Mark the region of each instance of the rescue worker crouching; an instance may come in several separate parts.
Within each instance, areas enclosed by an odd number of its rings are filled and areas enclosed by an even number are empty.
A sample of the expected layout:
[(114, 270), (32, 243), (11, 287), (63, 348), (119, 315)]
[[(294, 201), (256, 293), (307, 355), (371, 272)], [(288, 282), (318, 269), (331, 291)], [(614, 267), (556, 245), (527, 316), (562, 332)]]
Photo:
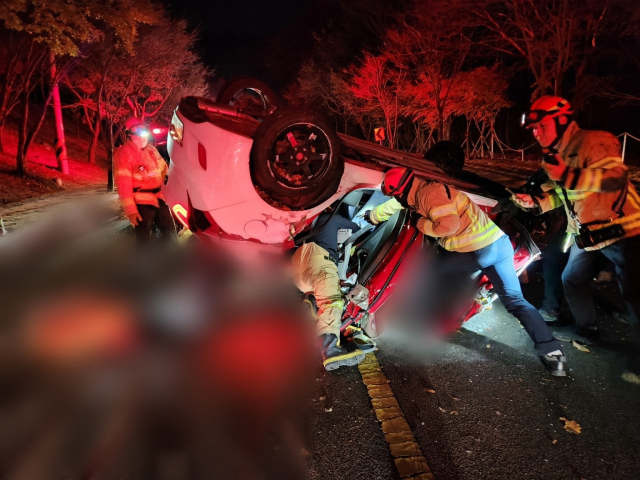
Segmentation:
[[(578, 338), (586, 335), (592, 337), (597, 333), (596, 312), (589, 284), (597, 273), (603, 255), (614, 263), (621, 291), (626, 304), (628, 319), (637, 325), (640, 311), (640, 197), (629, 180), (627, 170), (622, 160), (619, 140), (609, 132), (582, 130), (573, 119), (573, 111), (568, 101), (558, 96), (544, 96), (537, 100), (523, 117), (523, 126), (532, 130), (534, 136), (543, 149), (543, 167), (551, 180), (543, 196), (537, 199), (520, 193), (511, 199), (520, 206), (541, 213), (563, 206), (568, 220), (569, 242), (573, 241), (562, 279), (566, 297), (576, 322), (572, 338)], [(640, 374), (640, 357), (633, 368), (635, 374)]]
[(344, 306), (344, 302), (340, 289), (340, 282), (337, 265), (338, 261), (338, 229), (350, 229), (354, 232), (359, 229), (358, 225), (336, 213), (330, 220), (331, 213), (323, 213), (318, 218), (315, 225), (317, 233), (312, 230), (309, 241), (298, 248), (291, 259), (293, 280), (297, 288), (304, 293), (312, 292), (315, 297), (318, 310), (317, 330), (318, 342), (324, 367), (328, 372), (343, 366), (356, 365), (364, 359), (365, 354), (357, 348), (348, 352), (340, 343), (340, 330)]
[(536, 309), (524, 299), (513, 263), (514, 252), (510, 239), (468, 196), (451, 186), (439, 182), (417, 179), (411, 171), (404, 168), (394, 168), (386, 172), (382, 186), (383, 194), (395, 197), (367, 212), (364, 218), (375, 224), (385, 221), (402, 208), (408, 208), (419, 215), (416, 226), (425, 235), (436, 238), (439, 245), (444, 248), (442, 266), (446, 274), (470, 272), (480, 269), (489, 279), (507, 311), (519, 320), (533, 341), (542, 362), (553, 376), (566, 376), (566, 360), (560, 348), (559, 342), (554, 338), (545, 322)]
[(137, 240), (142, 243), (148, 242), (154, 223), (159, 230), (162, 237), (166, 239), (172, 239), (176, 237), (175, 225), (169, 209), (162, 196), (161, 187), (168, 172), (168, 166), (155, 147), (148, 144), (149, 130), (142, 120), (137, 118), (129, 118), (125, 124), (125, 130), (128, 140), (114, 152), (114, 175), (119, 198), (125, 214), (134, 228)]

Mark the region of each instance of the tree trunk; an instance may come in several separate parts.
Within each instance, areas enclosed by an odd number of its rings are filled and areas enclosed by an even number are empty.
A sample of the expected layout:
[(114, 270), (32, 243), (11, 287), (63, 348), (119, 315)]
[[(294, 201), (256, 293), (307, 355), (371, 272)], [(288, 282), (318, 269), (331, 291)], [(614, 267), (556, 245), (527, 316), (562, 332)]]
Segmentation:
[(466, 134), (465, 138), (466, 148), (466, 160), (470, 160), (470, 122), (468, 118), (466, 118)]
[(108, 180), (107, 191), (111, 192), (114, 191), (113, 163), (114, 145), (113, 124), (110, 119), (106, 119), (105, 124), (105, 139), (107, 152), (108, 176)]
[(0, 153), (4, 153), (4, 149), (3, 138), (4, 128), (6, 120), (6, 116), (0, 116)]
[(53, 100), (53, 105), (56, 133), (54, 144), (55, 151), (58, 164), (58, 168), (62, 174), (69, 174), (67, 153), (61, 102), (59, 91), (59, 79), (56, 75), (55, 55), (51, 49), (49, 52), (49, 60), (51, 64), (50, 70), (51, 78), (51, 85)]
[(27, 140), (27, 133), (29, 110), (29, 96), (26, 88), (22, 95), (23, 99), (22, 112), (20, 123), (18, 129), (18, 134), (17, 157), (16, 156), (17, 166), (16, 170), (19, 176), (23, 176), (27, 173), (26, 162), (26, 156), (27, 150), (25, 147)]
[(93, 131), (92, 140), (89, 148), (88, 155), (88, 161), (91, 165), (96, 163), (96, 154), (98, 143), (100, 131), (101, 118), (100, 120), (99, 115), (99, 111), (98, 113), (96, 122)]
[[(53, 93), (51, 88), (50, 91), (46, 98), (44, 99), (42, 112), (39, 118), (36, 123), (31, 130), (26, 129), (26, 136), (23, 147), (24, 151), (24, 156), (26, 160), (28, 150), (32, 142), (39, 131), (45, 118), (47, 109), (51, 102)], [(28, 122), (28, 114), (27, 118), (26, 122)], [(28, 95), (27, 97), (27, 103), (28, 101)]]

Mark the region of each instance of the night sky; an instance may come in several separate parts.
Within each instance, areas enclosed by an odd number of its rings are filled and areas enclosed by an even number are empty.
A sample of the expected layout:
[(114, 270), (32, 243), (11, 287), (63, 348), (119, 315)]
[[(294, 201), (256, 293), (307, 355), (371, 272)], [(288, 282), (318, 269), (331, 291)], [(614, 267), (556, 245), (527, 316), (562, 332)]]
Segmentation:
[[(324, 27), (330, 23), (339, 24), (350, 31), (350, 41), (358, 43), (359, 37), (357, 21), (339, 22), (345, 19), (338, 0), (163, 0), (174, 18), (186, 19), (190, 27), (200, 32), (198, 51), (206, 64), (215, 70), (211, 94), (215, 94), (224, 81), (237, 76), (254, 76), (267, 83), (280, 95), (295, 78), (301, 65), (314, 54), (314, 33), (320, 35)], [(637, 107), (618, 107), (609, 99), (595, 99), (579, 116), (580, 124), (587, 128), (605, 129), (619, 133), (625, 131), (637, 132), (640, 127), (640, 118)], [(506, 121), (512, 124), (529, 103), (531, 78), (526, 72), (513, 78), (509, 94), (516, 105), (501, 114), (510, 116)], [(355, 61), (361, 49), (357, 45), (352, 54)], [(640, 145), (634, 145), (630, 149), (640, 151)]]
[(191, 28), (197, 28), (201, 32), (200, 53), (205, 63), (216, 69), (216, 76), (227, 79), (240, 75), (256, 76), (278, 90), (283, 89), (294, 77), (301, 63), (313, 46), (313, 30), (319, 28), (326, 17), (322, 12), (322, 0), (233, 0), (165, 0), (174, 17), (187, 19)]

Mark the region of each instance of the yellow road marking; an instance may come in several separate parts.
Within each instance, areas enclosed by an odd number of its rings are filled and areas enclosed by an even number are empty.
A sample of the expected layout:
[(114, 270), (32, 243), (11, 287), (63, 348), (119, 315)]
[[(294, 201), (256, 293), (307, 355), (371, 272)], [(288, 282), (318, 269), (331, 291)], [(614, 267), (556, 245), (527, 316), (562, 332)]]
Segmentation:
[(370, 353), (366, 355), (365, 360), (358, 365), (363, 381), (367, 388), (376, 416), (381, 423), (381, 427), (383, 431), (397, 470), (401, 478), (417, 480), (435, 480), (420, 448), (413, 435), (404, 415), (374, 354)]

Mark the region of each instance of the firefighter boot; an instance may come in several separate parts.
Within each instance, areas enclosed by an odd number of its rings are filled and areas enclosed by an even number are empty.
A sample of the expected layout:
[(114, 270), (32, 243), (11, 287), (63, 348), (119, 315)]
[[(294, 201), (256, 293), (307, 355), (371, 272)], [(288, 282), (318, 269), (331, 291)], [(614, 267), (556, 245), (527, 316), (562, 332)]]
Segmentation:
[(540, 359), (549, 372), (552, 376), (563, 377), (567, 376), (567, 369), (566, 359), (560, 349), (545, 355), (541, 355)]
[(357, 348), (350, 352), (340, 346), (339, 338), (332, 334), (324, 334), (319, 337), (318, 341), (322, 356), (324, 366), (327, 371), (331, 371), (343, 366), (351, 366), (359, 364), (365, 358), (365, 354)]

